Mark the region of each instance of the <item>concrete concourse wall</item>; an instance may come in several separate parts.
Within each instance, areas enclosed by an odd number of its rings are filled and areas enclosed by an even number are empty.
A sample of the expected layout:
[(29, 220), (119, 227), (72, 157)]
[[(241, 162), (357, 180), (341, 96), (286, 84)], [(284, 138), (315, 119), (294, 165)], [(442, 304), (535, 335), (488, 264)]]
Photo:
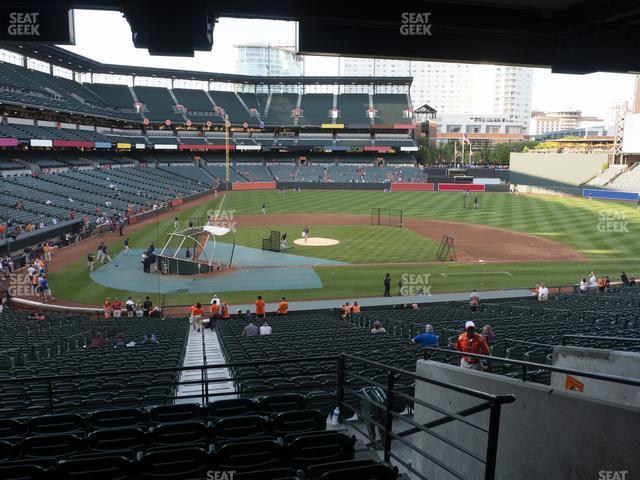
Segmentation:
[[(417, 365), (417, 375), (497, 395), (515, 394), (516, 402), (502, 406), (498, 450), (496, 480), (585, 480), (605, 478), (600, 471), (628, 471), (627, 478), (640, 478), (640, 458), (637, 454), (638, 427), (640, 420), (640, 414), (637, 408), (616, 405), (605, 401), (585, 398), (575, 393), (482, 372), (471, 371), (443, 363), (420, 360)], [(484, 468), (480, 462), (430, 435), (423, 433), (414, 436), (412, 440), (418, 447), (457, 471), (464, 479), (479, 480), (484, 479)], [(416, 397), (448, 411), (459, 411), (479, 404), (484, 401), (424, 382), (416, 381)], [(482, 458), (486, 455), (487, 434), (454, 420), (433, 430), (462, 445)], [(415, 452), (411, 464), (429, 479), (439, 480), (456, 478)], [(441, 417), (440, 413), (416, 404), (414, 419), (422, 424)], [(469, 416), (470, 420), (488, 429), (489, 411)]]
[(597, 175), (603, 166), (608, 164), (609, 154), (605, 153), (510, 153), (510, 183), (518, 185), (531, 185), (545, 187), (577, 187)]
[[(596, 373), (608, 374), (640, 380), (640, 353), (604, 349), (563, 346), (554, 346), (553, 355), (553, 365), (558, 367)], [(634, 406), (640, 409), (640, 388), (631, 385), (615, 384), (606, 381), (571, 375), (583, 385), (583, 391), (579, 394), (585, 397), (597, 398), (625, 405)], [(554, 372), (551, 377), (551, 385), (558, 389), (566, 389), (568, 375)]]

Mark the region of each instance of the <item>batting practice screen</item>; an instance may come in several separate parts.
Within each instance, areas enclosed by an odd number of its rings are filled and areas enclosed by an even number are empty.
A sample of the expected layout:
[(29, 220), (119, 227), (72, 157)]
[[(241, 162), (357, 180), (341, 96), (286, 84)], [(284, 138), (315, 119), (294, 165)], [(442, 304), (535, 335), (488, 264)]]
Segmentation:
[(271, 231), (270, 236), (262, 240), (262, 250), (274, 251), (275, 252), (280, 252), (280, 247), (281, 235), (279, 231)]
[(371, 225), (375, 225), (392, 226), (402, 228), (403, 226), (403, 211), (399, 209), (379, 208), (371, 208)]

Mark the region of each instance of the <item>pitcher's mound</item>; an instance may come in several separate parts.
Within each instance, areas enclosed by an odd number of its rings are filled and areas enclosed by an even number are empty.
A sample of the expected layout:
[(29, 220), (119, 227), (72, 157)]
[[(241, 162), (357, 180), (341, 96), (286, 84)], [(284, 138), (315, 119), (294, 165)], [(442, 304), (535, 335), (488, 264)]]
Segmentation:
[(309, 237), (306, 242), (303, 238), (298, 239), (294, 240), (294, 244), (302, 246), (330, 246), (340, 244), (339, 240), (317, 237)]

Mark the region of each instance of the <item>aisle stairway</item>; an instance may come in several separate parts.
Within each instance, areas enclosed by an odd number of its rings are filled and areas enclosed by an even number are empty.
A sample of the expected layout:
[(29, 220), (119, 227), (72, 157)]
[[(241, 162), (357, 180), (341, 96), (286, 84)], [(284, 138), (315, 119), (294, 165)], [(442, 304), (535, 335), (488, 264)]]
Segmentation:
[[(188, 342), (183, 366), (203, 365), (203, 340), (202, 333), (195, 330), (190, 326)], [(216, 332), (208, 328), (203, 330), (207, 365), (223, 364), (225, 361)], [(234, 385), (232, 381), (209, 384), (209, 394), (228, 393), (228, 395), (214, 396), (210, 397), (209, 401), (231, 398), (236, 398)], [(183, 397), (191, 395), (199, 395), (201, 391), (201, 383), (180, 385), (178, 390), (177, 397)], [(212, 380), (230, 377), (228, 369), (209, 369), (207, 379)], [(201, 381), (201, 370), (194, 370), (181, 373), (180, 381)], [(201, 403), (201, 397), (178, 398), (175, 403)]]

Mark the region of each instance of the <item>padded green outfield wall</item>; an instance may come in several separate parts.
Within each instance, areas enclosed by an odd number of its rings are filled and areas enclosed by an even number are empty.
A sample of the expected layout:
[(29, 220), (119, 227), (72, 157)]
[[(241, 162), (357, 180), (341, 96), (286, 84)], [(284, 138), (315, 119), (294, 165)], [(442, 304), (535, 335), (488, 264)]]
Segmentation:
[(609, 158), (609, 153), (510, 153), (510, 183), (518, 185), (529, 185), (545, 187), (577, 187), (586, 182), (599, 173), (603, 166), (608, 164)]

